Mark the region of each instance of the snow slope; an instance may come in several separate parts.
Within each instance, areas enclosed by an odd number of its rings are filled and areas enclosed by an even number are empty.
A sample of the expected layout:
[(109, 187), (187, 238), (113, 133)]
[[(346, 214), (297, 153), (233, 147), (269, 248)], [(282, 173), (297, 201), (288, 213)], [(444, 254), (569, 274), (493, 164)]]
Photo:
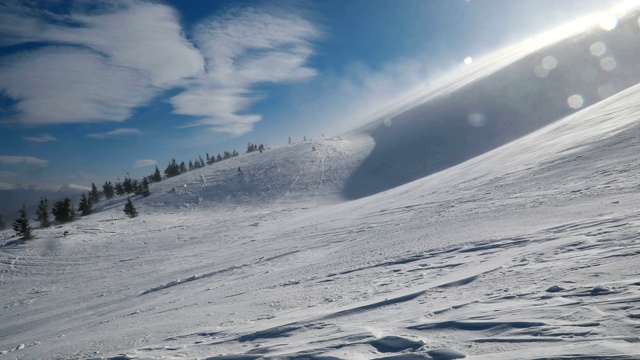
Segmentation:
[[(449, 97), (427, 96), (364, 128), (338, 138), (300, 143), (241, 156), (152, 185), (150, 198), (133, 200), (141, 215), (133, 220), (123, 217), (123, 198), (100, 202), (97, 213), (62, 226), (37, 231), (37, 239), (23, 245), (5, 238), (0, 247), (0, 290), (3, 302), (0, 317), (0, 353), (10, 359), (103, 358), (294, 359), (640, 359), (640, 213), (637, 208), (640, 167), (640, 87), (630, 81), (639, 71), (620, 54), (617, 70), (607, 71), (608, 81), (625, 83), (617, 94), (591, 103), (573, 114), (547, 103), (550, 90), (539, 82), (533, 90), (513, 90), (521, 103), (540, 103), (541, 119), (527, 136), (520, 127), (509, 135), (461, 149), (447, 122), (434, 129), (417, 120), (452, 106), (450, 122), (462, 122), (466, 108), (459, 96), (473, 98), (475, 106), (494, 101), (487, 111), (513, 103), (496, 100), (485, 90), (493, 78), (500, 85), (506, 78), (501, 67), (476, 67), (481, 76), (466, 84), (455, 83)], [(416, 140), (435, 131), (454, 141), (446, 151), (454, 151), (456, 158), (446, 159), (433, 155)], [(596, 41), (616, 43), (616, 36), (595, 31), (584, 34), (578, 42), (587, 48)], [(559, 63), (582, 60), (576, 47), (553, 47)], [(399, 144), (408, 145), (436, 163), (420, 168), (420, 156), (400, 156)], [(619, 24), (619, 35), (629, 41), (632, 21), (637, 23), (638, 13)], [(575, 92), (565, 80), (554, 82), (559, 95)], [(377, 161), (400, 173), (371, 172)], [(507, 67), (516, 74), (533, 71), (520, 63)], [(528, 113), (515, 106), (494, 113), (514, 111), (513, 120)], [(549, 48), (541, 48), (527, 60), (548, 57)], [(483, 129), (491, 139), (506, 128)], [(392, 116), (390, 127), (383, 122)]]

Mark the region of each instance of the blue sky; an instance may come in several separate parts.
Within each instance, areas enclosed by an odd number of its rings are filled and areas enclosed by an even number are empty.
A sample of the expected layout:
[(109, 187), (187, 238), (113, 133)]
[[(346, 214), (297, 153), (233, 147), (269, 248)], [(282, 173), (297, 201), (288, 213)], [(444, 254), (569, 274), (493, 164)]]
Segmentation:
[(478, 57), (584, 15), (609, 7), (616, 1), (596, 0), (400, 0), (244, 1), (17, 1), (0, 3), (0, 190), (28, 187), (64, 187), (81, 188), (130, 174), (135, 177), (152, 173), (156, 164), (163, 171), (171, 157), (181, 161), (234, 149), (244, 153), (247, 141), (277, 146), (304, 136), (336, 135), (361, 123), (362, 119), (424, 85), (429, 79), (463, 65), (465, 57)]

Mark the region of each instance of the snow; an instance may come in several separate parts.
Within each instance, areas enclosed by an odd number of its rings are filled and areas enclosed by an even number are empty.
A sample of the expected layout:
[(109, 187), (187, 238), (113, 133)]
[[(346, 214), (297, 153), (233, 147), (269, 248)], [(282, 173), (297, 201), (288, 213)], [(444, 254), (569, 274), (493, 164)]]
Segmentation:
[[(636, 16), (619, 23), (620, 32), (587, 32), (577, 40), (535, 49), (530, 55), (518, 53), (507, 66), (501, 53), (494, 61), (474, 60), (476, 77), (463, 83), (458, 79), (394, 109), (371, 124), (340, 137), (304, 142), (244, 155), (151, 185), (151, 197), (132, 199), (141, 216), (131, 219), (123, 216), (124, 197), (99, 202), (96, 213), (68, 224), (35, 231), (38, 239), (24, 244), (10, 241), (6, 230), (0, 251), (0, 289), (2, 296), (0, 354), (9, 359), (39, 358), (152, 359), (160, 358), (265, 359), (631, 359), (640, 357), (640, 225), (639, 196), (640, 153), (640, 73), (625, 61), (638, 53), (629, 37)], [(596, 41), (627, 46), (616, 52), (621, 73), (607, 72), (606, 77), (580, 83), (581, 88), (602, 81), (622, 84), (616, 94), (599, 101), (589, 96), (586, 105), (574, 113), (568, 106), (545, 102), (552, 90), (569, 94), (576, 90), (564, 80), (532, 83), (533, 65), (552, 51), (560, 64), (584, 61), (578, 49)], [(434, 132), (454, 141), (455, 132), (471, 134), (479, 129), (486, 132), (477, 143), (453, 141), (426, 166), (417, 166), (436, 150), (417, 141)], [(488, 129), (465, 125), (467, 112), (484, 105)], [(510, 84), (509, 89), (520, 103), (503, 101), (498, 90), (511, 77), (530, 86), (527, 90)], [(428, 121), (434, 112), (452, 116), (439, 127)]]

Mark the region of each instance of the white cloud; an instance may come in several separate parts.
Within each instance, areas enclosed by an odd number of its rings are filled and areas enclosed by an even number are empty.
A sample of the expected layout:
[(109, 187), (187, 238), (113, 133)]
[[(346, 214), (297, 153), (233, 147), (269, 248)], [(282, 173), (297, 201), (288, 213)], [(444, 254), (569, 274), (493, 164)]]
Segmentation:
[(46, 142), (57, 141), (57, 138), (49, 134), (43, 133), (38, 136), (34, 136), (24, 137), (23, 139), (27, 141), (38, 142)]
[(298, 15), (271, 8), (251, 8), (243, 7), (230, 10), (221, 15), (215, 16), (199, 24), (194, 31), (194, 40), (206, 60), (206, 72), (201, 74), (189, 83), (188, 89), (170, 99), (175, 114), (197, 116), (202, 118), (190, 125), (203, 125), (212, 126), (214, 130), (239, 135), (252, 131), (253, 124), (263, 119), (260, 115), (244, 113), (258, 97), (252, 90), (253, 86), (260, 83), (285, 83), (305, 81), (317, 75), (315, 70), (304, 65), (313, 52), (312, 41), (320, 37), (321, 33), (313, 24)]
[(79, 190), (90, 191), (91, 189), (91, 187), (84, 186), (70, 183), (70, 184), (67, 185), (68, 188)]
[(141, 135), (142, 133), (140, 130), (132, 128), (120, 128), (118, 129), (104, 133), (96, 133), (88, 134), (87, 137), (101, 139), (119, 137), (124, 136)]
[(140, 159), (135, 162), (134, 167), (137, 168), (152, 166), (157, 164), (156, 160), (146, 159)]
[(7, 171), (0, 171), (0, 178), (12, 178), (17, 176), (17, 174), (13, 172)]
[(18, 189), (18, 185), (9, 183), (1, 182), (0, 183), (0, 190), (13, 190)]
[[(0, 63), (0, 89), (17, 102), (16, 109), (18, 113), (12, 120), (30, 124), (49, 124), (124, 120), (130, 116), (132, 109), (145, 104), (162, 90), (177, 85), (186, 77), (195, 75), (203, 70), (204, 62), (202, 56), (182, 34), (177, 15), (172, 8), (159, 4), (136, 2), (114, 7), (107, 12), (95, 15), (73, 13), (64, 17), (15, 5), (0, 7), (0, 45), (15, 45), (33, 41), (50, 42), (58, 45), (25, 52), (3, 58)], [(49, 18), (65, 21), (48, 22), (43, 13)], [(74, 26), (60, 25), (74, 22)]]
[(31, 166), (41, 166), (48, 165), (49, 161), (33, 157), (27, 156), (0, 156), (0, 164), (14, 165), (15, 164), (25, 164)]

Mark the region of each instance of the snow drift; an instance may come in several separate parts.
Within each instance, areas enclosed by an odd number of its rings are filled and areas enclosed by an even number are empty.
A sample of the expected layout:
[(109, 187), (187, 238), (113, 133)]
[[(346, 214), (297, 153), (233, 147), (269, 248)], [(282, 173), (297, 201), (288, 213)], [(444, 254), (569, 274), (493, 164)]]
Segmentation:
[[(615, 31), (591, 30), (535, 52), (499, 55), (461, 77), (392, 112), (372, 124), (339, 138), (296, 144), (234, 158), (153, 185), (151, 197), (133, 199), (141, 215), (133, 220), (123, 217), (123, 198), (100, 202), (97, 213), (62, 226), (36, 231), (37, 239), (25, 244), (4, 241), (0, 249), (0, 287), (4, 304), (0, 316), (0, 354), (9, 358), (62, 358), (139, 359), (168, 358), (247, 359), (631, 359), (640, 357), (638, 329), (640, 325), (640, 229), (638, 181), (640, 174), (640, 78), (632, 59), (637, 53), (638, 12), (621, 19)], [(583, 105), (574, 111), (567, 101), (573, 95), (581, 95)]]

